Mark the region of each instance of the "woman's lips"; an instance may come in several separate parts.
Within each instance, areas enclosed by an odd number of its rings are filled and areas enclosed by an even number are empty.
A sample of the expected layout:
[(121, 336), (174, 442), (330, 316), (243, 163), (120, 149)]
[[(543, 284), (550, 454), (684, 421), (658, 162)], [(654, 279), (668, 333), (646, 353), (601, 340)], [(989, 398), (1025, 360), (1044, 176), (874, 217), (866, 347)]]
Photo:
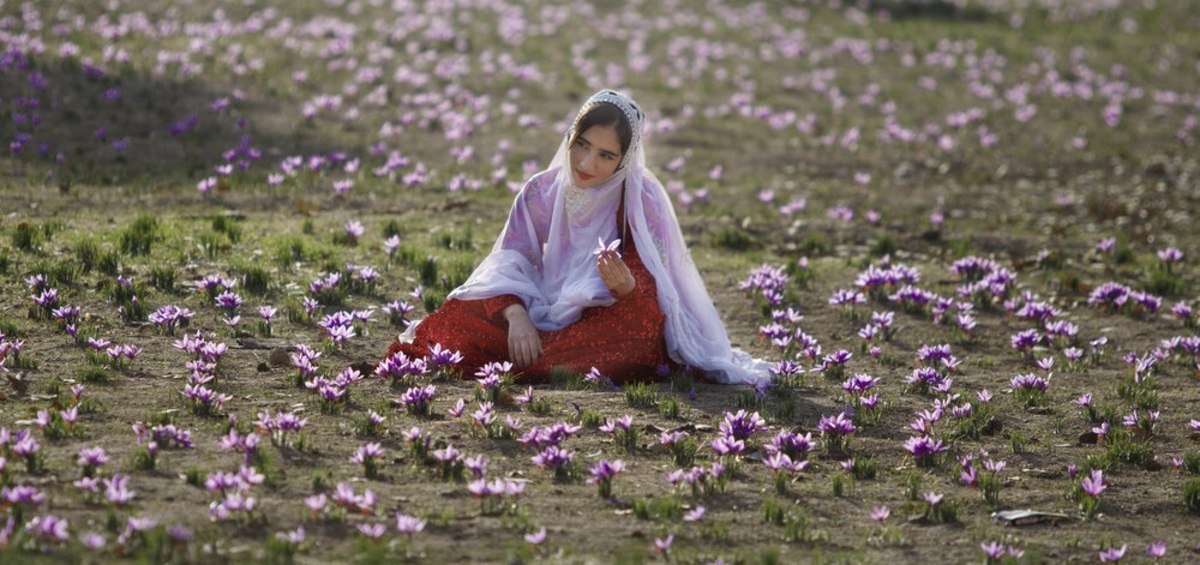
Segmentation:
[(595, 175), (590, 175), (582, 172), (576, 169), (575, 173), (579, 179), (585, 182), (592, 179)]

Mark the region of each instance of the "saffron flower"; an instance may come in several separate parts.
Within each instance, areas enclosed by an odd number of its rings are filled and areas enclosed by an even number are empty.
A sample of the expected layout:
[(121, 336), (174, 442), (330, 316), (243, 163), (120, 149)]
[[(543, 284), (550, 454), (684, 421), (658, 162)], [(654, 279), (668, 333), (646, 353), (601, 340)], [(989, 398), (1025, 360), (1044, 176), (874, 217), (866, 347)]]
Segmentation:
[(748, 413), (744, 410), (740, 410), (735, 413), (725, 412), (723, 420), (719, 425), (721, 434), (732, 439), (744, 440), (766, 428), (766, 421), (760, 416), (758, 412)]
[(606, 252), (614, 252), (618, 258), (622, 257), (618, 249), (621, 243), (621, 239), (615, 239), (611, 242), (606, 244), (602, 238), (598, 238), (598, 246), (593, 251), (593, 255), (600, 255)]
[(948, 447), (939, 440), (936, 441), (928, 436), (913, 437), (905, 441), (904, 448), (913, 458), (917, 465), (922, 467), (935, 466), (941, 454), (948, 450)]
[(625, 469), (625, 463), (621, 460), (609, 461), (605, 460), (601, 460), (589, 469), (591, 476), (587, 480), (587, 484), (596, 484), (598, 489), (599, 496), (606, 499), (612, 499), (612, 480)]
[(397, 512), (396, 515), (396, 529), (398, 533), (411, 536), (422, 531), (426, 527), (426, 522), (416, 517)]
[(359, 447), (349, 459), (351, 463), (359, 464), (363, 466), (364, 470), (364, 475), (368, 478), (375, 478), (378, 474), (378, 461), (383, 455), (384, 451), (380, 443), (372, 442)]
[(525, 534), (523, 539), (528, 543), (535, 546), (542, 544), (546, 540), (547, 529), (543, 526), (538, 531)]
[(1101, 470), (1096, 469), (1091, 471), (1090, 476), (1083, 478), (1079, 484), (1079, 501), (1080, 507), (1087, 518), (1092, 518), (1099, 512), (1100, 506), (1099, 496), (1107, 487)]
[(818, 430), (821, 435), (827, 453), (843, 453), (848, 446), (850, 435), (854, 433), (855, 427), (852, 421), (848, 418), (846, 413), (842, 412), (836, 416), (822, 416), (818, 424)]
[(983, 552), (988, 563), (996, 561), (1003, 557), (1005, 550), (1004, 546), (996, 541), (994, 541), (987, 543), (981, 543), (980, 547)]
[(1128, 547), (1128, 544), (1124, 544), (1119, 548), (1110, 548), (1100, 552), (1099, 555), (1099, 559), (1101, 563), (1115, 563), (1122, 560)]

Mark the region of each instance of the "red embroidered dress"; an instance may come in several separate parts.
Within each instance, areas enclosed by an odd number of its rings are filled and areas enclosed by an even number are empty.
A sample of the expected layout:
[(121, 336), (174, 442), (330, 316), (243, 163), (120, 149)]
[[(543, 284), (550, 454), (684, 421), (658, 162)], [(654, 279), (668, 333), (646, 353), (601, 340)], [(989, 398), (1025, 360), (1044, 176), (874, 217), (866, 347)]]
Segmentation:
[[(538, 331), (544, 351), (533, 365), (513, 370), (518, 382), (538, 383), (546, 381), (551, 368), (562, 367), (584, 375), (594, 367), (615, 383), (661, 379), (665, 377), (662, 366), (674, 366), (666, 353), (664, 333), (665, 318), (658, 304), (655, 281), (644, 265), (632, 238), (629, 238), (621, 257), (637, 281), (634, 290), (619, 297), (613, 305), (586, 308), (578, 321), (557, 331)], [(458, 367), (465, 376), (471, 377), (485, 363), (508, 360), (508, 325), (503, 315), (504, 308), (521, 301), (514, 294), (476, 300), (449, 299), (435, 312), (420, 322), (411, 343), (395, 342), (388, 350), (388, 358), (400, 351), (412, 359), (428, 356), (432, 347), (438, 343), (445, 349), (460, 351), (464, 358)]]

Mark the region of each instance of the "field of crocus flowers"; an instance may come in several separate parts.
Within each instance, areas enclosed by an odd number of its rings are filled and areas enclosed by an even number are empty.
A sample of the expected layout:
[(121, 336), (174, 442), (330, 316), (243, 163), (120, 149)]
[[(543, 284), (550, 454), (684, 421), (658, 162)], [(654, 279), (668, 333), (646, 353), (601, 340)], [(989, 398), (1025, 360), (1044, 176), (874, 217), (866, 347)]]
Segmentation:
[[(0, 1), (0, 373), (0, 562), (485, 562), (878, 563), (1192, 562), (1200, 557), (1200, 342), (1196, 285), (1200, 15), (1186, 3), (1168, 0), (552, 1), (468, 0)], [(551, 384), (527, 387), (503, 364), (462, 375), (452, 349), (376, 365), (398, 331), (438, 306), (492, 246), (516, 189), (547, 164), (579, 102), (603, 86), (625, 90), (646, 108), (650, 163), (673, 196), (686, 237), (735, 345), (769, 362), (772, 378), (758, 387), (716, 386), (676, 374), (660, 385), (612, 386), (608, 375), (559, 373)]]

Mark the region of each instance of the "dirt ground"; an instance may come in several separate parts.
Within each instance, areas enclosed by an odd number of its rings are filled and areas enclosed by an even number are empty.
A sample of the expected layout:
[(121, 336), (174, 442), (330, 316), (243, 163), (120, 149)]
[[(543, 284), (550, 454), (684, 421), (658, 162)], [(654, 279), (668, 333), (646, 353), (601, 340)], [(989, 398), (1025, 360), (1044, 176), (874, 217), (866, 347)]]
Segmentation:
[[(998, 541), (1022, 548), (1033, 561), (1090, 561), (1103, 546), (1165, 541), (1185, 561), (1197, 540), (1178, 495), (1188, 476), (1172, 470), (1170, 460), (1195, 450), (1187, 425), (1197, 394), (1192, 363), (1164, 360), (1154, 376), (1162, 420), (1147, 443), (1153, 460), (1112, 470), (1099, 516), (1086, 521), (1066, 495), (1073, 483), (1066, 470), (1104, 449), (1083, 436), (1093, 427), (1069, 401), (1089, 391), (1115, 405), (1117, 384), (1130, 379), (1125, 352), (1145, 353), (1184, 329), (1167, 314), (1133, 319), (1087, 307), (1084, 289), (1056, 288), (1045, 269), (1021, 269), (1018, 283), (1057, 306), (1088, 340), (1105, 335), (1111, 344), (1102, 360), (1078, 372), (1054, 371), (1047, 409), (1027, 410), (1008, 393), (1011, 377), (1038, 370), (1011, 350), (1008, 337), (1029, 325), (1002, 311), (980, 312), (976, 342), (954, 342), (950, 329), (913, 314), (897, 313), (895, 333), (878, 361), (865, 354), (855, 333), (867, 311), (890, 309), (884, 304), (867, 304), (856, 320), (826, 304), (835, 289), (850, 286), (872, 239), (833, 224), (806, 227), (845, 240), (833, 252), (810, 262), (811, 281), (791, 287), (806, 330), (830, 351), (843, 347), (855, 353), (848, 372), (878, 376), (885, 406), (878, 424), (859, 426), (848, 454), (873, 458), (878, 470), (874, 480), (849, 480), (840, 496), (832, 493), (846, 455), (810, 454), (810, 466), (777, 495), (761, 448), (777, 430), (815, 431), (817, 420), (842, 410), (840, 381), (811, 374), (795, 393), (789, 415), (771, 418), (768, 430), (749, 441), (748, 455), (723, 492), (677, 499), (684, 510), (703, 506), (707, 513), (700, 523), (685, 523), (677, 516), (643, 519), (633, 516), (635, 502), (672, 500), (666, 476), (676, 466), (657, 440), (659, 432), (685, 428), (701, 445), (696, 464), (708, 464), (721, 416), (753, 396), (734, 387), (696, 384), (694, 399), (665, 383), (658, 390), (659, 404), (680, 398), (682, 412), (668, 419), (653, 408), (631, 408), (621, 392), (537, 387), (534, 395), (549, 402), (549, 411), (538, 415), (508, 404), (499, 412), (521, 419), (524, 429), (577, 419), (583, 410), (614, 418), (628, 413), (641, 433), (637, 448), (627, 453), (607, 434), (589, 427), (564, 443), (583, 462), (620, 458), (628, 464), (608, 502), (581, 480), (561, 482), (529, 462), (534, 452), (513, 439), (487, 439), (464, 418), (443, 415), (456, 399), (474, 400), (470, 383), (440, 381), (431, 417), (416, 417), (387, 405), (403, 391), (372, 377), (354, 385), (343, 414), (322, 414), (313, 396), (288, 381), (296, 369), (272, 363), (273, 350), (321, 343), (314, 324), (277, 320), (271, 337), (259, 336), (249, 325), (236, 336), (219, 322), (217, 309), (188, 287), (192, 279), (231, 272), (201, 257), (181, 268), (174, 291), (152, 293), (154, 304), (174, 303), (196, 310), (194, 322), (179, 334), (203, 331), (231, 347), (221, 364), (217, 389), (232, 396), (225, 411), (245, 424), (263, 410), (293, 410), (308, 418), (303, 449), (263, 445), (274, 469), (270, 486), (257, 487), (258, 511), (244, 523), (213, 523), (208, 514), (209, 494), (183, 480), (190, 470), (235, 472), (243, 456), (218, 448), (228, 418), (193, 415), (182, 400), (186, 357), (152, 323), (121, 324), (113, 304), (98, 291), (101, 275), (84, 275), (65, 292), (102, 336), (116, 343), (136, 343), (144, 352), (126, 369), (112, 372), (107, 382), (87, 383), (85, 394), (101, 408), (80, 418), (81, 435), (45, 443), (45, 472), (27, 474), (9, 460), (10, 483), (34, 485), (49, 495), (43, 508), (69, 519), (76, 530), (106, 530), (104, 505), (83, 502), (73, 486), (77, 450), (102, 445), (113, 459), (104, 470), (130, 474), (137, 499), (114, 514), (183, 525), (198, 533), (189, 550), (210, 559), (244, 561), (263, 555), (266, 537), (304, 525), (309, 539), (302, 561), (367, 559), (356, 525), (391, 521), (396, 511), (422, 516), (429, 522), (407, 550), (426, 561), (481, 562), (530, 556), (521, 534), (546, 527), (546, 540), (536, 555), (571, 561), (638, 560), (655, 555), (654, 540), (675, 533), (671, 554), (680, 560), (869, 562), (936, 558), (960, 562), (980, 560), (979, 543)], [(960, 395), (991, 390), (998, 424), (989, 435), (950, 442), (954, 457), (985, 451), (1007, 462), (999, 508), (1062, 512), (1071, 518), (1051, 525), (1005, 527), (995, 523), (980, 492), (961, 486), (953, 459), (935, 468), (918, 468), (902, 449), (912, 415), (930, 406), (930, 397), (905, 391), (902, 380), (916, 367), (914, 352), (923, 344), (948, 343), (963, 362), (954, 377)], [(79, 383), (85, 353), (55, 324), (26, 319), (31, 299), (16, 276), (32, 272), (24, 262), (8, 282), (2, 311), (37, 368), (13, 371), (1, 410), (10, 431), (31, 425), (36, 412), (53, 404), (46, 392), (50, 382)], [(45, 193), (25, 196), (26, 222), (63, 222), (67, 227), (42, 247), (42, 259), (70, 261), (72, 233), (102, 233), (128, 223), (127, 200), (86, 188), (68, 195)], [(399, 432), (420, 425), (436, 443), (488, 458), (488, 476), (512, 478), (527, 485), (510, 513), (485, 513), (463, 483), (443, 481), (438, 471), (412, 458)], [(706, 247), (700, 235), (714, 228), (684, 220), (734, 344), (765, 358), (775, 355), (757, 336), (758, 306), (723, 264), (738, 252)], [(379, 494), (376, 512), (337, 520), (310, 517), (303, 503), (320, 476)], [(946, 241), (899, 230), (897, 260), (920, 269), (925, 287), (945, 296), (958, 285), (947, 268)], [(163, 449), (153, 470), (132, 470), (135, 447), (130, 425), (163, 418), (193, 433), (194, 449)], [(235, 211), (246, 233), (284, 233), (305, 220), (287, 205), (231, 195), (206, 211)], [(392, 329), (374, 320), (367, 334), (325, 354), (319, 365), (330, 376), (355, 364), (373, 363), (391, 341)], [(145, 194), (129, 196), (137, 206), (188, 233), (190, 203)], [(939, 525), (920, 520), (921, 504), (906, 492), (941, 492), (958, 507), (957, 520)], [(372, 294), (351, 295), (346, 308), (375, 307), (406, 290), (405, 267), (395, 267)], [(387, 454), (379, 476), (368, 480), (348, 457), (366, 441), (379, 441)], [(387, 416), (381, 438), (356, 437), (353, 424), (372, 408)], [(1022, 241), (992, 234), (989, 243), (1008, 264), (1022, 264)], [(336, 230), (347, 210), (329, 210), (313, 216), (318, 233)], [(369, 224), (425, 212), (393, 210), (352, 212)], [(252, 303), (279, 304), (297, 290), (274, 286)], [(788, 528), (764, 521), (764, 507), (780, 504), (788, 514)], [(892, 509), (885, 530), (866, 516), (880, 504)], [(1072, 256), (1081, 271), (1103, 271), (1107, 265)], [(453, 225), (477, 213), (470, 204), (445, 219)], [(764, 415), (785, 402), (768, 395)], [(272, 267), (282, 281), (306, 278)], [(351, 251), (378, 257), (378, 248)], [(127, 275), (147, 276), (136, 267)]]

